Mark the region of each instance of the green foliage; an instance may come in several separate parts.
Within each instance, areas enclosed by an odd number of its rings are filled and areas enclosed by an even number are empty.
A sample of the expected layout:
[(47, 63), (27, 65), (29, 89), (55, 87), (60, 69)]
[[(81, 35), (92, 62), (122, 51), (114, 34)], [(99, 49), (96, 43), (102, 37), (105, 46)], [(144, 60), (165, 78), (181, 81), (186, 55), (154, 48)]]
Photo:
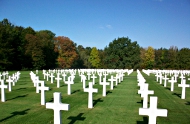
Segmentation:
[(53, 39), (55, 35), (55, 34), (50, 31), (47, 30), (36, 32), (30, 27), (26, 28), (24, 28), (20, 26), (15, 26), (11, 24), (8, 20), (9, 19), (4, 19), (4, 20), (0, 22), (0, 48), (1, 46), (0, 53), (0, 70), (12, 70), (33, 69), (39, 69), (46, 68), (46, 69), (55, 67), (56, 59), (56, 54), (54, 51), (54, 43)]
[(91, 64), (93, 68), (99, 68), (100, 66), (100, 60), (99, 53), (96, 47), (93, 47), (91, 53), (90, 54), (89, 61)]
[(144, 50), (141, 50), (141, 55), (142, 53), (141, 57), (143, 57), (141, 59), (143, 60), (143, 64), (145, 68), (150, 69), (152, 69), (154, 67), (155, 57), (155, 53), (153, 47), (149, 46), (148, 49)]
[(105, 55), (106, 53), (105, 59), (105, 63), (107, 66), (107, 68), (117, 68), (122, 69), (127, 68), (131, 69), (131, 68), (135, 69), (139, 67), (140, 57), (140, 48), (136, 41), (132, 42), (131, 41), (127, 36), (127, 38), (123, 37), (121, 38), (120, 38), (113, 40), (114, 41), (110, 43), (109, 46), (104, 49)]
[(190, 49), (188, 48), (182, 48), (178, 53), (177, 58), (178, 64), (180, 69), (190, 69)]
[(160, 69), (190, 69), (189, 58), (189, 48), (183, 48), (180, 50), (176, 47), (173, 46), (168, 49), (164, 48), (155, 49), (151, 47), (147, 48), (149, 49), (140, 48), (136, 41), (132, 43), (131, 39), (124, 37), (115, 39), (106, 46), (104, 50), (98, 50), (94, 48), (88, 47), (85, 48), (81, 45), (77, 46), (73, 41), (66, 37), (55, 37), (54, 33), (48, 30), (35, 31), (30, 27), (25, 28), (21, 26), (16, 26), (10, 23), (8, 19), (3, 19), (0, 23), (0, 70), (11, 70), (44, 69), (50, 69), (59, 67), (64, 68), (117, 68), (122, 69), (126, 68), (130, 69), (145, 68), (153, 69), (151, 68)]

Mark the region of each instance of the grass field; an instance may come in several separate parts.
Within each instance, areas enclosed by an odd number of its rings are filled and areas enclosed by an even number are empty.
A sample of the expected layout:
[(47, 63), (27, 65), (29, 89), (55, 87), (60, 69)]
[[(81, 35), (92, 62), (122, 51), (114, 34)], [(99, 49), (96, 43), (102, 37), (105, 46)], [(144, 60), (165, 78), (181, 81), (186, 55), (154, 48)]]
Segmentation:
[[(138, 111), (141, 106), (142, 108), (142, 98), (137, 93), (139, 87), (137, 87), (137, 81), (136, 72), (134, 72), (130, 75), (124, 77), (124, 81), (120, 84), (113, 89), (115, 90), (110, 90), (110, 86), (107, 86), (107, 96), (105, 97), (102, 96), (102, 86), (98, 84), (98, 79), (96, 79), (96, 83), (93, 87), (98, 89), (98, 93), (93, 93), (94, 105), (94, 109), (87, 109), (88, 93), (84, 92), (83, 93), (82, 84), (80, 81), (80, 77), (76, 75), (74, 83), (71, 87), (72, 94), (68, 96), (67, 93), (67, 86), (63, 82), (60, 88), (57, 88), (56, 82), (51, 85), (50, 81), (46, 81), (46, 86), (50, 87), (50, 90), (45, 92), (46, 94), (46, 102), (53, 102), (53, 92), (62, 92), (62, 103), (70, 104), (70, 111), (61, 111), (62, 115), (62, 120), (63, 124), (101, 124), (148, 124), (148, 117), (138, 115)], [(12, 91), (10, 93), (6, 88), (6, 102), (0, 102), (0, 124), (38, 124), (49, 124), (53, 123), (53, 110), (44, 108), (45, 106), (40, 105), (40, 94), (41, 93), (37, 94), (29, 75), (29, 71), (21, 71), (21, 75), (19, 81), (15, 84), (17, 85), (12, 87)], [(173, 93), (169, 90), (169, 82), (167, 88), (165, 88), (161, 85), (155, 81), (155, 77), (152, 75), (148, 77), (147, 75), (143, 74), (143, 75), (149, 84), (149, 89), (154, 91), (154, 96), (158, 96), (158, 108), (168, 109), (168, 117), (157, 117), (157, 124), (190, 124), (190, 88), (186, 88), (186, 98), (187, 99), (183, 100), (179, 97), (181, 93), (181, 88), (178, 88), (175, 83), (175, 88)], [(41, 80), (43, 80), (43, 76), (41, 70), (38, 75), (39, 75)]]

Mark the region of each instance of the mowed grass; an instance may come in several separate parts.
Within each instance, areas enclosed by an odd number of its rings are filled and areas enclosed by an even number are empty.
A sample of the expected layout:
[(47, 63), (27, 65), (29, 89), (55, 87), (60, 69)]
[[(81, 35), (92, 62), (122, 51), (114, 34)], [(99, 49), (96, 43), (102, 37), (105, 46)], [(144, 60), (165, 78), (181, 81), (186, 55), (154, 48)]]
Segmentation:
[[(178, 77), (177, 83), (174, 84), (174, 89), (173, 93), (170, 89), (171, 87), (171, 83), (167, 83), (167, 87), (164, 87), (164, 80), (163, 80), (161, 85), (159, 82), (156, 82), (156, 77), (152, 74), (149, 76), (148, 76), (142, 72), (141, 72), (149, 85), (149, 90), (154, 90), (154, 95), (149, 95), (152, 96), (157, 96), (158, 98), (158, 108), (165, 109), (169, 110), (168, 111), (168, 116), (167, 118), (163, 117), (158, 117), (157, 120), (160, 124), (190, 124), (190, 87), (188, 88), (186, 88), (186, 97), (185, 99), (181, 99), (182, 88), (177, 85), (181, 83), (181, 79), (179, 78)], [(186, 83), (190, 85), (190, 81), (187, 80), (188, 77), (189, 79), (189, 76), (187, 76), (186, 79)]]
[[(80, 78), (77, 73), (74, 82), (76, 83), (71, 86), (72, 95), (67, 95), (67, 86), (62, 82), (60, 88), (57, 88), (56, 80), (52, 85), (49, 80), (44, 82), (46, 86), (50, 87), (50, 90), (45, 92), (46, 96), (46, 102), (53, 102), (53, 92), (61, 92), (62, 98), (62, 103), (70, 104), (70, 108), (69, 111), (61, 111), (62, 115), (61, 116), (63, 124), (116, 124), (148, 124), (148, 116), (140, 116), (138, 113), (139, 108), (142, 107), (141, 97), (137, 93), (139, 87), (137, 87), (137, 81), (136, 72), (134, 72), (130, 75), (126, 75), (123, 82), (117, 86), (114, 87), (114, 90), (110, 90), (110, 86), (107, 86), (107, 96), (105, 97), (102, 96), (102, 85), (99, 85), (97, 78), (96, 83), (93, 87), (98, 89), (98, 93), (93, 94), (94, 105), (94, 109), (88, 109), (88, 93), (83, 92), (82, 83), (80, 82)], [(6, 88), (6, 102), (0, 102), (0, 123), (5, 124), (38, 124), (36, 123), (45, 124), (53, 124), (53, 110), (48, 109), (44, 106), (40, 105), (40, 93), (36, 93), (36, 90), (31, 80), (29, 75), (29, 71), (21, 71), (21, 76), (19, 80), (16, 84), (17, 85), (12, 87), (12, 91), (10, 93)], [(144, 75), (145, 78), (150, 85), (148, 89), (154, 90), (154, 96), (158, 96), (158, 108), (168, 109), (168, 118), (158, 117), (157, 119), (157, 123), (160, 124), (166, 123), (170, 124), (176, 123), (185, 124), (190, 122), (190, 91), (187, 87), (186, 95), (186, 99), (182, 100), (176, 95), (172, 95), (171, 91), (165, 88), (158, 83), (156, 83), (153, 75), (149, 76)], [(181, 88), (179, 88), (177, 93), (177, 88), (175, 86), (174, 93), (181, 94)], [(43, 80), (43, 76), (41, 71), (39, 71), (40, 80)], [(91, 81), (86, 81), (86, 86), (88, 85), (87, 83)], [(109, 75), (107, 78), (111, 77)]]

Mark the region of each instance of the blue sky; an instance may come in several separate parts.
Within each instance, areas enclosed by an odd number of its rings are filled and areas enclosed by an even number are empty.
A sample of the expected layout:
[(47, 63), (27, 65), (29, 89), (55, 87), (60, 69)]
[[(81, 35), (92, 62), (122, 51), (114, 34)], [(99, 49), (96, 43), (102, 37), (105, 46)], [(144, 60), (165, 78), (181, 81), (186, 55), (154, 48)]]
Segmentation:
[(35, 31), (44, 30), (49, 30), (56, 34), (56, 36), (64, 36), (68, 37), (78, 45), (82, 45), (85, 47), (96, 47), (101, 50), (116, 38), (121, 37), (129, 37), (132, 41), (136, 41), (140, 46), (145, 47), (151, 46), (154, 48), (162, 48), (160, 47), (168, 48), (171, 46), (176, 46), (179, 48), (187, 47), (190, 48), (190, 0), (0, 0), (0, 20), (6, 18), (15, 25), (26, 27), (32, 27)]

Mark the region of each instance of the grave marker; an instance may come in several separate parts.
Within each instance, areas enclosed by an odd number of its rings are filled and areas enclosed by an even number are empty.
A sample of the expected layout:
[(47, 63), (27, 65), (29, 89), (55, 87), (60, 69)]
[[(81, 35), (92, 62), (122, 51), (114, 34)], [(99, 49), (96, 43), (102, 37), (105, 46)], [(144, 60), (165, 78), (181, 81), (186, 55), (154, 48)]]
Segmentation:
[(148, 108), (148, 104), (147, 106), (148, 102), (148, 95), (150, 94), (154, 94), (154, 91), (150, 90), (148, 90), (148, 85), (150, 84), (145, 83), (144, 85), (144, 89), (143, 90), (139, 90), (138, 93), (139, 95), (140, 93), (142, 98), (143, 96), (143, 108)]
[(169, 78), (168, 79), (166, 73), (163, 79), (164, 79), (164, 87), (168, 86), (167, 85), (167, 81)]
[(139, 108), (139, 115), (148, 115), (149, 117), (149, 122), (147, 123), (152, 124), (156, 124), (156, 120), (157, 116), (167, 117), (167, 111), (168, 113), (167, 109), (158, 109), (157, 106), (157, 99), (159, 98), (152, 96), (150, 98), (150, 107), (148, 108)]
[(55, 78), (57, 81), (57, 88), (61, 87), (60, 86), (60, 80), (61, 80), (63, 79), (59, 77), (59, 73), (57, 73), (57, 77)]
[(93, 76), (90, 77), (94, 80), (92, 80), (94, 86), (95, 82), (95, 78), (97, 78), (95, 75), (94, 73)]
[(110, 84), (107, 82), (106, 83), (106, 78), (103, 78), (103, 83), (102, 81), (100, 85), (104, 86), (103, 87), (102, 94), (102, 96), (106, 96), (106, 86)]
[(5, 81), (8, 82), (8, 90), (11, 91), (11, 83), (13, 83), (13, 81), (10, 76), (7, 77), (9, 78)]
[(67, 84), (67, 94), (70, 95), (71, 93), (71, 84), (74, 84), (73, 80), (71, 76), (69, 76), (68, 79), (68, 81), (65, 81), (65, 84)]
[(1, 87), (1, 101), (4, 102), (5, 102), (5, 90), (3, 89), (7, 88), (7, 85), (4, 84), (4, 80), (0, 80), (1, 82), (0, 89)]
[(171, 83), (171, 91), (175, 90), (174, 89), (174, 83), (176, 83), (175, 79), (174, 78), (173, 76), (171, 79), (172, 80), (167, 81)]
[(41, 90), (41, 105), (45, 105), (45, 90), (49, 90), (49, 87), (45, 87), (44, 82), (45, 81), (41, 81), (41, 86), (38, 87), (38, 90)]
[(93, 87), (93, 83), (91, 82), (89, 82), (89, 88), (85, 88), (84, 91), (84, 92), (88, 92), (88, 108), (93, 108), (93, 93), (96, 92), (97, 94), (98, 90), (99, 89), (94, 89)]
[(54, 77), (53, 73), (50, 74), (51, 82), (52, 83), (53, 83), (53, 79)]
[(113, 90), (113, 83), (115, 80), (113, 76), (112, 74), (110, 79), (107, 80), (110, 81), (110, 89)]
[(46, 108), (49, 109), (53, 109), (54, 111), (54, 124), (62, 124), (61, 115), (61, 114), (60, 110), (64, 110), (68, 111), (69, 109), (69, 104), (67, 104), (61, 103), (61, 93), (57, 92), (56, 92), (52, 95), (54, 95), (54, 103), (48, 103), (50, 102), (46, 103)]
[(182, 90), (181, 99), (185, 99), (185, 95), (186, 87), (190, 87), (190, 85), (188, 84), (186, 84), (186, 80), (184, 79), (182, 79), (182, 84), (178, 84), (178, 87), (182, 87)]

